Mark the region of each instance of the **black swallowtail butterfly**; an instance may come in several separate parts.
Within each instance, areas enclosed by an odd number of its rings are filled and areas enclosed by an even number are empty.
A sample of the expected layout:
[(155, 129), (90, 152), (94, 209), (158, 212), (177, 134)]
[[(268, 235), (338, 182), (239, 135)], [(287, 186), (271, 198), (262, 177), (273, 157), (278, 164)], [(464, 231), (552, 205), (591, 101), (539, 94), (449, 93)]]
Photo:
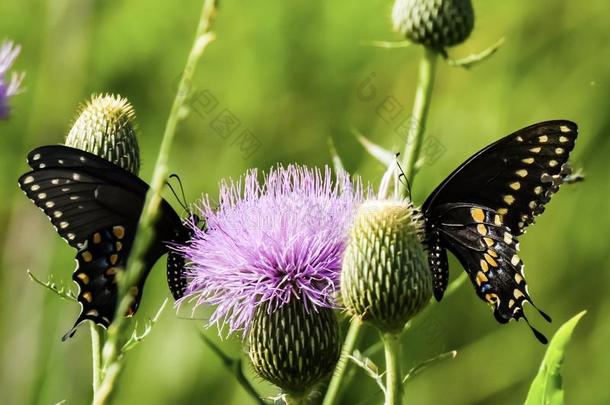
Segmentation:
[[(63, 340), (72, 336), (83, 321), (90, 320), (107, 328), (112, 321), (117, 305), (116, 274), (119, 268), (125, 268), (134, 239), (137, 225), (144, 203), (148, 185), (135, 175), (104, 159), (82, 150), (60, 145), (38, 147), (30, 152), (27, 159), (29, 165), (33, 170), (21, 176), (18, 181), (22, 190), (49, 218), (60, 236), (71, 246), (78, 250), (76, 256), (77, 266), (71, 278), (79, 285), (78, 301), (81, 305), (81, 312), (72, 329), (64, 336)], [(170, 290), (175, 300), (182, 296), (186, 287), (186, 279), (184, 273), (184, 259), (176, 252), (168, 249), (168, 244), (185, 242), (193, 235), (189, 223), (198, 219), (193, 216), (183, 222), (167, 201), (163, 200), (160, 207), (161, 213), (156, 225), (155, 239), (144, 260), (146, 271), (137, 286), (136, 298), (127, 315), (137, 312), (145, 280), (155, 262), (168, 251), (167, 278)]]
[[(528, 291), (523, 271), (523, 264), (517, 254), (519, 245), (517, 239), (534, 220), (535, 216), (542, 213), (545, 205), (571, 171), (567, 163), (568, 157), (574, 146), (577, 135), (577, 125), (571, 121), (558, 120), (539, 123), (520, 130), (482, 149), (451, 173), (431, 194), (421, 208), (426, 222), (426, 236), (429, 253), (429, 263), (433, 278), (433, 287), (435, 298), (441, 300), (448, 283), (448, 266), (446, 250), (452, 252), (466, 270), (480, 298), (492, 305), (496, 320), (501, 323), (524, 318), (540, 342), (546, 343), (546, 338), (531, 326), (523, 311), (523, 303), (527, 301), (534, 305)], [(551, 321), (548, 315), (536, 308), (547, 321)]]

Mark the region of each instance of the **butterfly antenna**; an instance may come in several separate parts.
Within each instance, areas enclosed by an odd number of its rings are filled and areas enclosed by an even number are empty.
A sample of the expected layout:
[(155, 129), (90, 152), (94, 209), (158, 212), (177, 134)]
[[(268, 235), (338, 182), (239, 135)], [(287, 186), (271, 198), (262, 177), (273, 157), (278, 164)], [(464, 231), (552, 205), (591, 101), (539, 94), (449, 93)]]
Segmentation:
[(184, 203), (180, 199), (174, 188), (169, 182), (170, 181), (166, 181), (166, 183), (169, 188), (176, 199), (182, 208), (186, 210), (188, 213), (188, 210)]
[(411, 197), (411, 185), (408, 178), (398, 160), (400, 153), (396, 153), (395, 157), (396, 159), (396, 163), (401, 173), (400, 174), (398, 178), (399, 182), (402, 177), (406, 183), (409, 197)]
[(180, 187), (181, 197), (182, 195), (182, 199), (181, 201), (175, 192), (174, 193), (174, 194), (180, 203), (181, 205), (185, 210), (185, 211), (189, 212), (186, 199), (184, 190), (183, 185), (180, 178), (177, 174), (173, 173), (171, 174), (170, 174), (169, 178), (175, 178), (177, 181)]

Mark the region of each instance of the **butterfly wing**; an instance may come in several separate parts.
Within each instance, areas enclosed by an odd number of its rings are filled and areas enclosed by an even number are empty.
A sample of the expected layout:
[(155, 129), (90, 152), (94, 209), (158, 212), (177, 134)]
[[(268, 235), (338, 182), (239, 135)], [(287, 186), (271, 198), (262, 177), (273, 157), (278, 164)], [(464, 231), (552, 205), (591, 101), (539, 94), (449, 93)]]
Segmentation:
[[(428, 197), (421, 208), (426, 221), (426, 232), (429, 251), (429, 263), (433, 278), (434, 296), (440, 301), (447, 286), (448, 268), (445, 249), (449, 250), (456, 256), (468, 273), (479, 297), (494, 306), (494, 315), (499, 322), (504, 323), (511, 319), (525, 318), (522, 303), (531, 301), (522, 271), (523, 265), (516, 252), (516, 239), (534, 221), (534, 217), (544, 211), (544, 206), (570, 172), (567, 161), (577, 136), (577, 126), (573, 122), (561, 120), (539, 123), (520, 130), (482, 149), (454, 171)], [(546, 340), (539, 332), (532, 328), (539, 340)], [(546, 319), (551, 319), (541, 312)]]
[[(523, 311), (523, 305), (526, 301), (535, 306), (528, 292), (527, 285), (523, 271), (523, 264), (518, 255), (518, 240), (508, 227), (502, 223), (502, 218), (497, 212), (486, 207), (467, 203), (465, 204), (447, 204), (437, 208), (438, 230), (448, 249), (457, 257), (468, 274), (478, 296), (492, 306), (496, 320), (501, 323), (505, 323), (512, 319), (518, 320), (522, 318), (530, 325)], [(546, 337), (530, 326), (541, 342), (546, 343)], [(538, 309), (545, 319), (550, 320), (548, 316)]]
[[(45, 212), (60, 235), (72, 246), (77, 249), (77, 268), (72, 276), (79, 287), (78, 301), (83, 308), (75, 324), (75, 328), (87, 318), (107, 327), (113, 318), (116, 305), (116, 292), (115, 275), (118, 268), (125, 267), (133, 241), (138, 220), (143, 207), (148, 186), (136, 176), (105, 160), (81, 150), (58, 145), (37, 148), (28, 155), (28, 162), (33, 169), (19, 178), (19, 185), (29, 198)], [(173, 241), (184, 229), (178, 216), (164, 199), (161, 205), (161, 216), (156, 225), (156, 234), (153, 245), (145, 259), (145, 273), (140, 281), (134, 304), (130, 310), (131, 314), (137, 310), (146, 276), (158, 258), (168, 251), (165, 241)], [(74, 327), (65, 337), (72, 336)]]
[(510, 228), (514, 235), (520, 235), (536, 216), (544, 211), (544, 206), (569, 173), (567, 161), (577, 136), (577, 125), (571, 121), (557, 120), (539, 123), (520, 130), (492, 144), (478, 152), (454, 171), (432, 192), (423, 205), (422, 209), (425, 215), (432, 209), (443, 204), (457, 202), (467, 202), (491, 208), (502, 215), (503, 223)]

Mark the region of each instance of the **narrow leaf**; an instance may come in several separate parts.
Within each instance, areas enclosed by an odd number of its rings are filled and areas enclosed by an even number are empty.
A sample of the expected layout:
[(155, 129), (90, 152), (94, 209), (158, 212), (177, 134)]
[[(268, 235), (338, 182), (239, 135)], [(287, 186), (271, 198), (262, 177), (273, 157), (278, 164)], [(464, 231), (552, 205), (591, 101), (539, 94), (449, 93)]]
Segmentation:
[(497, 52), (500, 47), (504, 44), (505, 40), (506, 39), (502, 38), (500, 40), (490, 47), (484, 50), (477, 54), (470, 55), (466, 57), (459, 59), (453, 59), (447, 58), (447, 62), (450, 66), (455, 67), (460, 67), (468, 69), (484, 61), (490, 57)]
[(582, 311), (561, 326), (552, 339), (546, 352), (538, 373), (533, 381), (524, 405), (560, 405), (564, 404), (564, 392), (563, 388), (561, 370), (565, 355), (566, 347), (570, 340), (574, 329), (577, 324), (586, 311)]
[(356, 138), (362, 145), (369, 154), (377, 160), (383, 165), (387, 167), (391, 165), (396, 159), (396, 154), (369, 140), (357, 130), (352, 130), (353, 133)]
[(333, 165), (333, 169), (334, 169), (336, 173), (344, 173), (346, 172), (341, 158), (338, 154), (336, 147), (332, 138), (333, 137), (329, 137), (328, 140), (328, 146), (332, 161)]
[(385, 388), (382, 376), (379, 372), (377, 365), (371, 360), (367, 357), (363, 356), (357, 349), (349, 357), (351, 361), (355, 363), (359, 367), (365, 371), (369, 376), (375, 380), (377, 384), (380, 388), (382, 392), (385, 392)]
[(457, 355), (457, 350), (453, 350), (448, 352), (440, 354), (417, 365), (410, 370), (403, 379), (403, 384), (408, 380), (413, 378), (420, 374), (424, 371), (433, 366), (445, 360), (450, 359), (454, 359)]
[(364, 46), (368, 46), (380, 48), (385, 49), (393, 49), (410, 47), (413, 43), (409, 41), (405, 40), (401, 41), (387, 41), (374, 40), (370, 41), (363, 41), (360, 43)]

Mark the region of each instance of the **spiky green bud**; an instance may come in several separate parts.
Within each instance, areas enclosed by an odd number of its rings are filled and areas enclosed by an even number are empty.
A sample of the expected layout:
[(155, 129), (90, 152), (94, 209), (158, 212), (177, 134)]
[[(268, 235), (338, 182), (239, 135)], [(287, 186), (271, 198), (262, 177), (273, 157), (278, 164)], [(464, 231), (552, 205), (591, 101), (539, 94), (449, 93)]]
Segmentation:
[(79, 114), (67, 136), (65, 145), (81, 149), (99, 156), (137, 175), (140, 167), (140, 155), (134, 126), (135, 114), (130, 102), (120, 96), (107, 94), (108, 95), (94, 95), (81, 109)]
[(428, 303), (432, 294), (432, 282), (425, 249), (422, 243), (422, 225), (420, 216), (409, 203), (401, 201), (377, 200), (364, 203), (356, 215), (344, 256), (341, 277), (341, 292), (344, 305), (354, 315), (373, 324), (383, 332), (394, 333), (400, 332), (406, 323)]
[(305, 309), (300, 300), (293, 300), (268, 314), (267, 305), (262, 305), (257, 309), (248, 335), (249, 355), (254, 369), (259, 376), (281, 388), (287, 395), (304, 396), (323, 378), (333, 370), (339, 358), (340, 344), (338, 323), (333, 310), (329, 308)]
[(474, 11), (470, 0), (395, 0), (392, 14), (394, 29), (404, 35), (413, 42), (434, 48), (441, 49), (461, 43), (469, 37), (474, 25)]

